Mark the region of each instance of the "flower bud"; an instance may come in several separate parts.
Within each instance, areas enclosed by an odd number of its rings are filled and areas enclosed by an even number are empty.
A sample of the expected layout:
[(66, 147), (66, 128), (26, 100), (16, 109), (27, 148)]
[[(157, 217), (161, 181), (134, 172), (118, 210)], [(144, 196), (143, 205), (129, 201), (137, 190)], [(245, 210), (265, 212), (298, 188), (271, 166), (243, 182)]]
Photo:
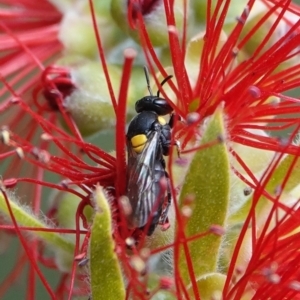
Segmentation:
[[(70, 73), (71, 79), (75, 87), (74, 91), (67, 97), (65, 99), (64, 105), (66, 109), (72, 117), (80, 131), (84, 135), (89, 135), (97, 132), (101, 130), (110, 129), (114, 127), (116, 122), (116, 113), (113, 107), (111, 97), (109, 92), (106, 78), (99, 62), (79, 59), (77, 64), (69, 58), (67, 58), (61, 61), (64, 65), (66, 61), (70, 67)], [(108, 71), (116, 99), (117, 98), (121, 77), (121, 70), (118, 66), (108, 65)], [(134, 110), (129, 108), (127, 113), (129, 118), (133, 116)], [(134, 106), (129, 104), (130, 107)]]
[[(274, 157), (274, 152), (262, 149), (254, 148), (240, 144), (233, 143), (232, 148), (239, 156), (243, 161), (247, 167), (251, 170), (252, 173), (256, 174), (263, 171), (267, 168)], [(246, 176), (246, 172), (240, 164), (235, 160), (232, 163), (235, 169), (242, 174)], [(267, 137), (268, 135), (262, 130), (255, 129), (250, 131), (258, 136)]]
[[(69, 8), (64, 15), (59, 32), (59, 37), (64, 46), (65, 50), (69, 53), (73, 54), (77, 54), (88, 57), (96, 57), (98, 54), (98, 48), (96, 40), (95, 29), (92, 21), (90, 8), (87, 0), (79, 4)], [(105, 49), (109, 49), (120, 43), (124, 37), (120, 30), (117, 26), (113, 26), (113, 22), (109, 11), (110, 1), (95, 1), (95, 6), (96, 18), (98, 29), (101, 34), (102, 47)]]
[[(59, 228), (76, 229), (76, 213), (81, 199), (73, 194), (64, 192), (57, 192), (52, 198), (50, 202), (56, 207), (55, 221), (58, 223)], [(55, 261), (59, 269), (68, 273), (71, 267), (72, 267), (73, 259), (72, 253), (65, 252), (61, 249), (55, 249)], [(93, 211), (92, 206), (86, 206), (83, 211), (84, 215), (89, 223), (91, 222)], [(75, 244), (76, 240), (76, 234), (70, 234), (64, 237)], [(84, 237), (82, 234), (80, 245), (83, 241)], [(79, 230), (83, 229), (81, 221)]]
[[(57, 193), (54, 200), (57, 204), (57, 213), (55, 214), (56, 220), (58, 223), (60, 227), (67, 228), (74, 228), (74, 230), (76, 225), (75, 218), (77, 209), (79, 204), (81, 200), (79, 197), (73, 194), (64, 192), (61, 192)], [(88, 221), (91, 221), (93, 213), (93, 210), (91, 206), (86, 206), (83, 212)], [(75, 234), (74, 236), (74, 242), (75, 240)]]
[(63, 43), (64, 47), (68, 52), (78, 54), (89, 57), (92, 57), (96, 55), (97, 48), (95, 36), (93, 27), (90, 19), (87, 19), (81, 16), (76, 12), (71, 10), (70, 12), (66, 13), (61, 24), (59, 35), (60, 41)]
[[(156, 1), (144, 1), (132, 2), (132, 14), (130, 17), (130, 21), (134, 27), (138, 25), (138, 15), (140, 10), (142, 15), (144, 24), (149, 35), (151, 42), (154, 46), (165, 46), (169, 44), (168, 31), (165, 12), (164, 5), (164, 1), (160, 0)], [(128, 17), (129, 1), (125, 0), (112, 0), (111, 7), (111, 12), (114, 19), (121, 29), (128, 33), (131, 37), (137, 41), (139, 40), (139, 34), (137, 28), (133, 29), (129, 23)], [(189, 1), (175, 0), (173, 6), (176, 24), (176, 27), (181, 33), (183, 28), (184, 14), (184, 4)], [(189, 9), (187, 9), (187, 20), (189, 17)]]
[[(252, 10), (247, 22), (246, 22), (241, 35), (240, 39), (241, 39), (247, 36), (251, 30), (255, 33), (248, 37), (243, 49), (248, 55), (253, 55), (257, 49), (261, 47), (262, 43), (265, 46), (261, 49), (260, 53), (264, 52), (276, 43), (282, 38), (287, 35), (292, 26), (298, 21), (299, 17), (295, 14), (289, 11), (286, 11), (283, 18), (278, 22), (278, 17), (279, 11), (270, 15), (268, 14), (270, 9), (259, 2), (257, 2), (261, 4), (253, 7), (257, 8), (254, 13)], [(298, 64), (299, 59), (297, 55), (297, 57), (293, 57), (288, 60), (282, 62), (278, 67), (279, 70), (283, 70), (289, 66), (292, 66)], [(277, 22), (278, 23), (276, 27), (269, 37), (270, 31)], [(262, 25), (258, 27), (256, 25), (262, 22)], [(257, 30), (252, 30), (255, 28)]]
[[(225, 5), (221, 5), (219, 11), (219, 18), (222, 13), (225, 17), (224, 24), (227, 25), (231, 25), (233, 26), (242, 14), (247, 18), (251, 18), (256, 15), (264, 9), (267, 8), (266, 7), (261, 0), (256, 0), (253, 5), (253, 6), (250, 12), (247, 5), (249, 1), (243, 0), (231, 0), (226, 13), (223, 12), (224, 6)], [(207, 13), (208, 6), (207, 8), (208, 1), (191, 0), (191, 6), (195, 15), (196, 20), (201, 23), (205, 25)], [(220, 1), (218, 0), (211, 0), (211, 10), (210, 15), (211, 13), (211, 17), (218, 3), (219, 6)]]
[(200, 293), (201, 299), (208, 300), (212, 299), (217, 300), (221, 300), (222, 298), (222, 291), (226, 280), (226, 276), (224, 274), (218, 273), (209, 273), (211, 274), (206, 274), (197, 279), (197, 285), (199, 289)]

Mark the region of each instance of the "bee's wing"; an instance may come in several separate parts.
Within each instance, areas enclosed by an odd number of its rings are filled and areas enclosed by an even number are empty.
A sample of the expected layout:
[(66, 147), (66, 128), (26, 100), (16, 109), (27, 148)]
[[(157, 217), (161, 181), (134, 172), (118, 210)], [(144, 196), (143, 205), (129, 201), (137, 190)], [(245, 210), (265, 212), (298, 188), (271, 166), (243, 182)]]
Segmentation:
[(155, 161), (157, 158), (157, 154), (159, 143), (160, 131), (153, 131), (149, 136), (145, 146), (141, 154), (137, 155), (134, 151), (129, 142), (128, 149), (127, 183), (127, 196), (130, 202), (132, 209), (132, 213), (129, 220), (132, 225), (139, 228), (146, 225), (153, 210), (157, 196), (153, 189), (155, 182)]

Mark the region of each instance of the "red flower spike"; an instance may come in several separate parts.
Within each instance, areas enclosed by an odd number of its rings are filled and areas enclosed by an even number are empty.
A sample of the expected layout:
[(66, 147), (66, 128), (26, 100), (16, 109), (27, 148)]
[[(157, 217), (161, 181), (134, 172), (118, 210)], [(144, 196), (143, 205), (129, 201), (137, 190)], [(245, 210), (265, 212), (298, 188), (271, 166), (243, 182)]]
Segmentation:
[[(42, 93), (48, 102), (49, 106), (54, 110), (59, 110), (59, 105), (55, 102), (61, 100), (59, 99), (64, 99), (72, 93), (75, 89), (74, 85), (71, 80), (69, 72), (63, 68), (58, 68), (51, 66), (45, 69), (42, 76), (42, 83), (43, 89)], [(37, 99), (35, 101), (38, 105)], [(36, 96), (33, 98), (37, 98), (37, 94)]]
[[(27, 124), (25, 127), (27, 131), (26, 135), (21, 137), (17, 135), (15, 130), (16, 126), (9, 126), (10, 129), (14, 131), (6, 144), (13, 147), (17, 147), (25, 151), (24, 161), (29, 162), (29, 165), (35, 167), (39, 172), (31, 174), (28, 169), (26, 174), (27, 178), (19, 178), (18, 182), (31, 182), (36, 186), (35, 191), (34, 203), (32, 205), (35, 211), (39, 212), (40, 208), (41, 190), (39, 185), (68, 191), (72, 191), (70, 188), (48, 183), (43, 179), (43, 173), (47, 170), (66, 176), (73, 182), (79, 180), (82, 182), (82, 171), (81, 167), (87, 166), (87, 174), (93, 170), (101, 170), (97, 167), (91, 166), (91, 168), (77, 156), (72, 154), (65, 146), (70, 145), (77, 148), (82, 147), (88, 152), (90, 156), (97, 154), (98, 149), (90, 145), (86, 145), (79, 140), (76, 140), (57, 127), (53, 121), (55, 118), (47, 120), (39, 113), (37, 113), (26, 104), (23, 99), (18, 98), (9, 83), (5, 81), (6, 86), (13, 92), (14, 99), (19, 99), (13, 104), (18, 104), (18, 107), (22, 113), (26, 112), (26, 116), (31, 116), (31, 124), (35, 124), (35, 128), (29, 129)], [(46, 132), (49, 138), (41, 143), (39, 148), (35, 147), (31, 144), (31, 140), (38, 126), (39, 124)], [(49, 141), (54, 141), (58, 150), (63, 152), (65, 157), (58, 158), (52, 155), (46, 150)], [(29, 279), (30, 287), (28, 290), (28, 294), (31, 299), (35, 298), (34, 292), (35, 280), (34, 272), (30, 271)], [(36, 256), (37, 252), (37, 244), (34, 240), (31, 250), (35, 259), (43, 256)], [(74, 166), (70, 168), (70, 162), (66, 158), (70, 155), (73, 159)], [(10, 165), (9, 171), (15, 171), (20, 177), (20, 171)], [(110, 163), (106, 164), (104, 160), (100, 163), (110, 167), (113, 160), (109, 159)], [(98, 182), (101, 177), (101, 172), (94, 173), (99, 178), (93, 182)], [(12, 187), (12, 180), (5, 180), (4, 183)], [(40, 261), (46, 265), (46, 261), (41, 258)], [(106, 153), (103, 155), (109, 158), (110, 156)], [(76, 168), (80, 168), (80, 172), (76, 172)], [(32, 158), (28, 155), (32, 153)], [(26, 249), (29, 247), (24, 245)], [(21, 93), (20, 89), (18, 92)]]
[[(168, 28), (170, 58), (176, 79), (168, 83), (176, 96), (177, 103), (172, 105), (176, 113), (184, 118), (173, 127), (173, 133), (183, 141), (182, 155), (205, 152), (223, 144), (229, 149), (232, 177), (241, 185), (239, 199), (243, 197), (245, 202), (240, 204), (243, 217), (236, 237), (231, 227), (213, 223), (200, 232), (187, 236), (186, 229), (194, 215), (199, 195), (194, 194), (179, 207), (177, 199), (180, 195), (174, 167), (186, 169), (191, 159), (184, 157), (174, 166), (177, 157), (171, 153), (167, 164), (175, 213), (167, 215), (171, 226), (165, 231), (157, 230), (152, 238), (150, 256), (141, 254), (149, 241), (142, 230), (128, 230), (121, 208), (116, 205), (125, 190), (125, 124), (126, 98), (133, 61), (133, 55), (126, 55), (118, 98), (114, 95), (104, 51), (96, 24), (96, 16), (91, 1), (93, 24), (97, 37), (99, 52), (117, 121), (116, 134), (116, 159), (96, 146), (84, 141), (71, 117), (65, 109), (63, 101), (75, 87), (67, 71), (44, 66), (45, 62), (60, 52), (61, 46), (57, 40), (58, 24), (62, 16), (45, 0), (37, 6), (29, 1), (15, 1), (22, 9), (14, 10), (6, 0), (2, 13), (3, 50), (8, 51), (0, 61), (4, 86), (0, 91), (2, 102), (0, 108), (2, 124), (6, 126), (2, 130), (1, 161), (7, 161), (9, 166), (3, 177), (3, 189), (22, 185), (31, 188), (32, 209), (36, 213), (40, 212), (43, 188), (71, 193), (79, 197), (74, 228), (32, 228), (18, 223), (17, 215), (10, 209), (13, 226), (2, 228), (15, 234), (21, 241), (30, 265), (27, 298), (35, 299), (36, 273), (41, 278), (49, 294), (58, 299), (89, 294), (88, 280), (78, 272), (74, 261), (69, 274), (62, 277), (56, 290), (51, 288), (36, 264), (40, 263), (49, 268), (55, 268), (53, 261), (45, 256), (45, 248), (34, 236), (31, 248), (22, 237), (23, 230), (74, 235), (74, 257), (87, 252), (89, 240), (89, 224), (83, 209), (91, 203), (89, 197), (98, 183), (108, 189), (113, 221), (112, 231), (110, 235), (114, 237), (116, 253), (123, 269), (123, 275), (127, 280), (127, 297), (146, 299), (166, 288), (178, 298), (183, 297), (188, 299), (203, 297), (208, 289), (205, 280), (196, 274), (197, 268), (192, 258), (190, 246), (197, 241), (223, 235), (225, 248), (219, 252), (224, 262), (215, 270), (227, 279), (220, 290), (223, 299), (240, 299), (248, 296), (254, 299), (299, 299), (299, 275), (296, 268), (298, 257), (299, 202), (295, 190), (297, 186), (299, 147), (295, 140), (300, 126), (298, 116), (292, 115), (299, 112), (298, 99), (282, 94), (300, 85), (299, 65), (288, 65), (289, 60), (297, 58), (299, 22), (293, 23), (286, 18), (287, 11), (300, 16), (298, 7), (288, 1), (264, 1), (269, 8), (244, 36), (244, 30), (255, 4), (254, 0), (249, 1), (245, 10), (237, 14), (237, 21), (226, 40), (220, 43), (231, 1), (217, 1), (214, 9), (210, 0), (207, 5), (206, 29), (198, 70), (192, 79), (186, 64), (188, 32), (187, 4), (184, 0), (184, 33), (177, 28), (173, 9), (177, 2), (165, 0), (164, 7)], [(145, 58), (158, 87), (160, 82), (155, 75), (157, 68), (163, 76), (167, 76), (166, 66), (151, 42), (144, 17), (152, 14), (156, 1), (137, 2), (125, 1), (128, 6), (129, 23), (137, 29)], [(160, 277), (158, 290), (151, 290), (147, 283), (153, 253), (164, 256), (167, 251), (174, 252), (173, 262), (174, 272), (170, 277)], [(205, 122), (221, 107), (226, 115), (224, 132), (213, 137), (209, 142), (199, 145), (205, 131)], [(271, 17), (276, 18), (269, 32), (248, 56), (242, 57), (244, 47)], [(283, 20), (291, 28), (276, 42), (269, 44)], [(252, 169), (257, 157), (264, 154), (269, 151), (264, 167), (257, 172)], [(58, 109), (73, 133), (66, 133), (56, 121)], [(22, 271), (16, 267), (0, 289), (4, 293), (8, 282), (12, 283)], [(191, 285), (186, 285), (179, 262), (183, 258), (186, 263)], [(173, 222), (179, 224), (175, 237), (162, 242), (159, 236), (166, 237), (174, 229)], [(277, 138), (281, 129), (289, 129), (291, 133), (288, 139)], [(47, 214), (53, 217), (57, 208), (54, 204)], [(123, 238), (131, 234), (135, 236), (127, 245)], [(48, 103), (39, 98), (43, 88)], [(21, 16), (11, 23), (6, 16)], [(32, 15), (40, 17), (34, 22), (27, 22)], [(7, 207), (13, 206), (4, 192)], [(21, 254), (19, 262), (22, 266), (26, 258)], [(163, 86), (161, 95), (169, 100)], [(250, 153), (256, 151), (256, 158), (249, 158)], [(38, 85), (37, 72), (43, 81)], [(55, 174), (54, 178), (46, 179), (50, 173)], [(240, 211), (235, 202), (232, 209)], [(205, 211), (197, 217), (205, 218)], [(216, 250), (212, 246), (210, 255)], [(230, 233), (234, 238), (229, 241)], [(184, 177), (179, 184), (184, 184)]]
[[(126, 111), (126, 101), (129, 81), (130, 77), (129, 76), (131, 72), (133, 61), (137, 54), (134, 49), (126, 49), (124, 53), (124, 57), (125, 59), (119, 95), (117, 111), (118, 111), (118, 115), (116, 127), (116, 148), (117, 164), (116, 166), (119, 171), (117, 175), (116, 182), (117, 189), (116, 192), (116, 196), (119, 197), (125, 193), (125, 188), (126, 182), (123, 175), (126, 173), (126, 168), (125, 147), (126, 143), (125, 136)], [(122, 176), (118, 176), (119, 173)]]
[(134, 24), (137, 20), (137, 16), (140, 12), (144, 17), (156, 8), (157, 4), (159, 4), (159, 1), (157, 0), (151, 0), (135, 1), (129, 0), (128, 3), (128, 12), (129, 16), (128, 19), (130, 24), (133, 29), (135, 28)]
[(96, 39), (99, 52), (99, 56), (101, 61), (102, 67), (105, 74), (106, 80), (110, 94), (111, 98), (112, 104), (116, 113), (117, 113), (117, 105), (115, 96), (113, 90), (111, 82), (108, 71), (104, 53), (102, 45), (101, 39), (97, 25), (94, 8), (93, 1), (91, 0), (89, 0), (90, 7), (92, 20), (93, 22), (93, 26), (95, 30)]

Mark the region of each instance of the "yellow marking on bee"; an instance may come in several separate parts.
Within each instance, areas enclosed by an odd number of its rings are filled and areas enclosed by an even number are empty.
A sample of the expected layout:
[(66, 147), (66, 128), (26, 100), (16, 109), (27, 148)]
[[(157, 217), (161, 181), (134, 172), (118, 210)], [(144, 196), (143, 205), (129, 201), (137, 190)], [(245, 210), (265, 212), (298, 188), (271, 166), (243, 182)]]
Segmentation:
[(139, 154), (140, 153), (143, 151), (145, 144), (147, 141), (147, 136), (144, 134), (140, 134), (131, 138), (131, 143), (134, 151)]
[(158, 121), (162, 126), (166, 125), (167, 122), (166, 121), (162, 116), (158, 116)]

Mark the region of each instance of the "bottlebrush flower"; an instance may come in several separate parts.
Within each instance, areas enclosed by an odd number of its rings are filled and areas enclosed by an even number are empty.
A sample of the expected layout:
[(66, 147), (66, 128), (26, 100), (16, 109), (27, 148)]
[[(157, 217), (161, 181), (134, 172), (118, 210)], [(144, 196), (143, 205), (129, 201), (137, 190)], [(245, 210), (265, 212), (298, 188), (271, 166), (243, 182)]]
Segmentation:
[[(111, 8), (113, 16), (129, 36), (112, 33), (119, 32), (110, 15), (101, 19), (108, 11), (108, 5), (94, 5), (90, 0), (91, 22), (85, 17), (89, 14), (84, 4), (60, 6), (60, 13), (46, 1), (42, 1), (38, 10), (32, 2), (24, 0), (2, 9), (2, 13), (21, 11), (29, 18), (33, 13), (48, 11), (55, 17), (37, 22), (25, 22), (20, 32), (14, 22), (1, 21), (2, 37), (11, 43), (8, 54), (4, 54), (2, 62), (8, 66), (1, 71), (3, 87), (1, 97), (1, 162), (7, 166), (0, 187), (3, 195), (0, 199), (1, 228), (17, 237), (22, 247), (14, 268), (0, 286), (0, 294), (4, 295), (20, 275), (26, 262), (30, 264), (26, 294), (29, 299), (39, 298), (35, 291), (38, 276), (50, 298), (60, 299), (91, 295), (94, 299), (109, 298), (159, 299), (165, 297), (172, 299), (300, 299), (298, 262), (299, 218), (299, 140), (298, 99), (285, 93), (300, 86), (300, 72), (298, 64), (299, 30), (298, 7), (288, 1), (249, 0), (242, 8), (233, 1), (209, 1), (200, 15), (197, 1), (111, 1)], [(181, 117), (174, 123), (173, 138), (181, 140), (182, 148), (179, 159), (172, 150), (167, 163), (172, 195), (172, 207), (168, 215), (170, 227), (159, 225), (149, 238), (145, 232), (128, 229), (126, 222), (126, 186), (125, 134), (127, 99), (140, 99), (146, 83), (141, 70), (145, 60), (162, 96), (172, 103), (175, 113)], [(111, 99), (111, 110), (115, 115), (115, 155), (109, 154), (99, 147), (85, 141), (82, 135), (94, 116), (95, 108), (91, 103), (98, 92), (100, 99)], [(32, 31), (44, 33), (53, 25), (53, 52), (46, 52), (49, 45), (31, 37), (30, 42), (24, 36)], [(52, 269), (61, 277), (56, 287), (43, 272), (40, 264)], [(106, 84), (97, 89), (97, 64), (93, 57), (98, 50), (100, 55), (99, 75)], [(97, 19), (109, 21), (111, 41), (104, 33), (103, 23), (97, 29)], [(76, 28), (89, 33), (77, 35), (68, 24), (76, 19)], [(60, 58), (52, 58), (57, 63), (44, 68), (53, 53), (60, 53)], [(175, 77), (162, 87), (158, 84), (170, 73)], [(30, 196), (30, 210), (22, 204), (26, 194)], [(75, 94), (84, 95), (84, 101), (76, 102)], [(19, 61), (22, 68), (19, 75), (14, 67)], [(19, 194), (19, 187), (23, 182), (25, 195)], [(80, 37), (87, 38), (80, 50)], [(91, 38), (90, 29), (95, 30), (96, 38)], [(42, 208), (46, 216), (37, 216)], [(124, 49), (125, 44), (137, 49)], [(164, 37), (159, 44), (158, 36)]]

